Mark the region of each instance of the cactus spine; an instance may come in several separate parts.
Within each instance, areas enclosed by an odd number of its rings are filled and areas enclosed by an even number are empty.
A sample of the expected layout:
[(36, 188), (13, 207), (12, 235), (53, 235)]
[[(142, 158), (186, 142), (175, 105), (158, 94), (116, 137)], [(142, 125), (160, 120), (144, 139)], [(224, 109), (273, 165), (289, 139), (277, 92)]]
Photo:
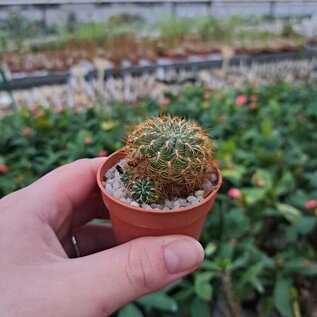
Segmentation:
[[(158, 117), (150, 118), (132, 128), (128, 134), (125, 141), (125, 150), (129, 166), (128, 171), (129, 177), (125, 181), (128, 187), (135, 193), (136, 181), (139, 189), (142, 188), (140, 201), (145, 202), (143, 197), (151, 197), (145, 199), (148, 203), (157, 201), (161, 199), (188, 194), (201, 187), (206, 178), (213, 170), (213, 145), (204, 131), (196, 123), (177, 117), (164, 116)], [(151, 188), (151, 194), (143, 196), (148, 188)]]

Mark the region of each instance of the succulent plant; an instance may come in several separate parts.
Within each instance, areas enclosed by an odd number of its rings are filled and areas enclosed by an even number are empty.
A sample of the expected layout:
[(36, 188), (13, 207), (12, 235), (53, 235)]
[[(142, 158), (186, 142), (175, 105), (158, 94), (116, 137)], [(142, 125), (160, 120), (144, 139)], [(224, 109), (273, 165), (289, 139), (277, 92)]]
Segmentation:
[(125, 185), (129, 187), (130, 181), (132, 180), (132, 176), (130, 172), (126, 171), (125, 172), (121, 174), (121, 180)]
[(203, 183), (213, 170), (213, 145), (205, 131), (194, 122), (177, 117), (166, 116), (149, 118), (132, 128), (128, 134), (125, 141), (125, 151), (128, 162), (128, 170), (123, 178), (123, 180), (133, 193), (138, 193), (138, 200), (145, 203), (154, 202), (163, 199), (190, 193), (197, 189), (201, 188)]
[(158, 199), (159, 195), (159, 194), (156, 187), (154, 182), (151, 180), (144, 177), (140, 177), (142, 178), (135, 179), (131, 184), (131, 197), (137, 201), (142, 202), (148, 204), (150, 204), (154, 202)]

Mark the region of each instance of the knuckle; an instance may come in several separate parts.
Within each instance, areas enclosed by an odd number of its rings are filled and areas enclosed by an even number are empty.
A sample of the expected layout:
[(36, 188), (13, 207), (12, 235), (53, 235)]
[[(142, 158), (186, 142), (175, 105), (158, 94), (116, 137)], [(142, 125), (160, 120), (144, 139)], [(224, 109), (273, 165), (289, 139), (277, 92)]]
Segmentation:
[(86, 164), (90, 162), (92, 160), (88, 158), (82, 158), (77, 160), (74, 162), (81, 164)]
[(158, 275), (154, 267), (153, 259), (152, 261), (148, 250), (140, 243), (135, 242), (129, 246), (127, 263), (126, 270), (126, 275), (128, 280), (131, 287), (135, 289), (141, 289), (145, 291), (149, 291), (155, 289), (159, 282)]

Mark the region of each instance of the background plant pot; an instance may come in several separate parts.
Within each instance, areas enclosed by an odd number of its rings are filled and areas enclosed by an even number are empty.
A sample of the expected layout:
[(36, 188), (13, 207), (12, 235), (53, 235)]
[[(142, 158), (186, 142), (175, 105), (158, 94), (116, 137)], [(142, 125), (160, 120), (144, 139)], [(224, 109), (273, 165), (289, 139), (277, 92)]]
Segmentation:
[(182, 234), (190, 236), (198, 240), (202, 230), (205, 218), (212, 206), (217, 192), (221, 184), (222, 180), (220, 171), (217, 166), (217, 186), (203, 201), (193, 206), (172, 210), (163, 211), (153, 210), (148, 210), (141, 208), (128, 205), (113, 197), (106, 191), (102, 183), (106, 171), (112, 167), (121, 159), (126, 155), (121, 151), (117, 151), (108, 157), (99, 169), (97, 175), (97, 181), (101, 191), (104, 202), (109, 211), (115, 237), (118, 244), (120, 244), (139, 237), (146, 236), (155, 236), (175, 234)]

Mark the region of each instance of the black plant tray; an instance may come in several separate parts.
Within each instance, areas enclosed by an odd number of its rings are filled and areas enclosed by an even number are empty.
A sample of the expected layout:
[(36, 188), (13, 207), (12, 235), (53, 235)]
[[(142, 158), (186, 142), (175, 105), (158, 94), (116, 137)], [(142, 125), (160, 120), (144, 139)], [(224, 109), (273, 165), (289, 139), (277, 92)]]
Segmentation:
[[(223, 60), (221, 59), (216, 60), (214, 59), (206, 59), (206, 60), (191, 62), (184, 60), (175, 60), (169, 64), (156, 64), (145, 66), (132, 66), (119, 69), (110, 69), (106, 70), (104, 75), (105, 79), (112, 77), (123, 77), (128, 74), (136, 76), (146, 73), (156, 73), (161, 69), (165, 71), (171, 70), (178, 71), (184, 70), (187, 71), (196, 71), (206, 69), (218, 68), (222, 66)], [(241, 65), (239, 64), (250, 65), (253, 63), (262, 63), (275, 62), (285, 60), (310, 59), (314, 57), (314, 53), (302, 50), (301, 50), (300, 51), (296, 51), (272, 53), (263, 53), (255, 55), (236, 55), (230, 59), (230, 65)], [(93, 70), (86, 75), (86, 80), (90, 80), (97, 77), (97, 71)]]
[(316, 45), (309, 43), (308, 42), (305, 46), (305, 50), (311, 53), (315, 54), (316, 57), (317, 55), (317, 45), (315, 44)]
[[(52, 72), (45, 75), (32, 75), (34, 74), (27, 75), (23, 77), (17, 78), (12, 78), (12, 79), (8, 81), (10, 85), (11, 89), (27, 89), (40, 86), (49, 85), (66, 84), (70, 76), (70, 72), (69, 71), (66, 71), (62, 72)], [(1, 87), (0, 85), (0, 89), (1, 91)]]
[[(145, 73), (154, 73), (158, 74), (162, 69), (165, 72), (169, 70), (178, 71), (191, 71), (195, 72), (204, 69), (218, 68), (222, 66), (223, 59), (219, 58), (209, 58), (211, 57), (197, 61), (189, 61), (185, 59), (181, 60), (173, 60), (169, 63), (161, 64), (153, 64), (145, 66), (131, 66), (118, 69), (109, 69), (105, 70), (104, 77), (106, 79), (110, 77), (123, 77), (129, 74), (133, 76), (139, 76)], [(253, 63), (265, 63), (286, 60), (310, 59), (317, 55), (314, 51), (306, 48), (305, 50), (271, 53), (264, 53), (253, 55), (237, 55), (230, 59), (230, 65), (250, 65)], [(9, 82), (12, 89), (25, 89), (40, 86), (47, 85), (66, 84), (70, 76), (69, 70), (64, 72), (54, 72), (44, 76), (31, 76), (13, 79)], [(89, 81), (97, 77), (97, 70), (92, 70), (85, 75), (85, 79)]]

